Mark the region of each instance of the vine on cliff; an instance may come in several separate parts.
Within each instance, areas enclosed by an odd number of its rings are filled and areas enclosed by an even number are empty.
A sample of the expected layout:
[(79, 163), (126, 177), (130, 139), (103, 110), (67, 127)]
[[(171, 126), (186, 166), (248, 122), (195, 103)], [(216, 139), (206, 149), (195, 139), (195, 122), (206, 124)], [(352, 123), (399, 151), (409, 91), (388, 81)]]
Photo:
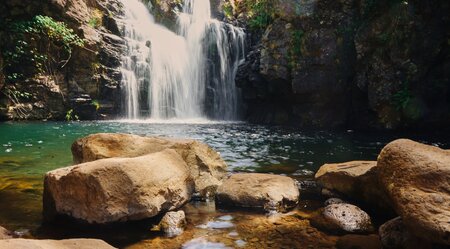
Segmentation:
[(3, 52), (5, 59), (5, 72), (7, 76), (7, 83), (13, 83), (28, 77), (38, 74), (53, 76), (68, 63), (71, 57), (73, 47), (84, 47), (84, 40), (79, 37), (72, 29), (68, 28), (65, 23), (56, 21), (52, 18), (47, 16), (38, 15), (27, 21), (17, 21), (9, 23), (6, 28), (10, 36), (6, 46), (3, 47)]

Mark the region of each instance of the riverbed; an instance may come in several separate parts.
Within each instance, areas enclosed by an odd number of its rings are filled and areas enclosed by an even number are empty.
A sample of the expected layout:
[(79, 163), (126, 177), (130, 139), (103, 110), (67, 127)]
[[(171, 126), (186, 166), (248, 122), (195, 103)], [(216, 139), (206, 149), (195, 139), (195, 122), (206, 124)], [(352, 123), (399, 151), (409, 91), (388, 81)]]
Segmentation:
[[(156, 240), (168, 243), (164, 240), (177, 240), (165, 238), (159, 233), (150, 232), (152, 221), (137, 222), (121, 226), (103, 227), (101, 232), (91, 228), (66, 222), (55, 225), (42, 225), (42, 204), (43, 176), (48, 171), (73, 164), (70, 148), (73, 141), (89, 134), (101, 132), (126, 133), (149, 136), (179, 137), (196, 139), (206, 143), (219, 152), (228, 165), (230, 172), (256, 172), (288, 175), (298, 180), (312, 179), (315, 172), (323, 164), (329, 162), (340, 162), (354, 160), (375, 160), (381, 148), (387, 143), (397, 138), (404, 137), (445, 148), (449, 147), (448, 137), (438, 134), (417, 135), (419, 134), (361, 133), (350, 130), (332, 132), (328, 131), (310, 131), (287, 127), (253, 125), (239, 122), (214, 122), (203, 120), (190, 120), (189, 122), (121, 121), (63, 122), (44, 122), (0, 123), (0, 225), (14, 231), (19, 235), (36, 238), (99, 237), (118, 247), (145, 245)], [(185, 207), (190, 229), (184, 235), (203, 243), (202, 238), (214, 236), (224, 239), (219, 244), (227, 247), (226, 241), (238, 247), (239, 243), (250, 243), (236, 232), (240, 220), (262, 218), (263, 214), (250, 214), (244, 211), (229, 213), (225, 210), (216, 210), (213, 202), (208, 203), (194, 202)], [(305, 213), (312, 212), (319, 204), (313, 201), (305, 201), (297, 211)], [(214, 224), (226, 224), (225, 228), (208, 228), (208, 222), (219, 222)], [(217, 244), (213, 241), (209, 248), (217, 248)]]

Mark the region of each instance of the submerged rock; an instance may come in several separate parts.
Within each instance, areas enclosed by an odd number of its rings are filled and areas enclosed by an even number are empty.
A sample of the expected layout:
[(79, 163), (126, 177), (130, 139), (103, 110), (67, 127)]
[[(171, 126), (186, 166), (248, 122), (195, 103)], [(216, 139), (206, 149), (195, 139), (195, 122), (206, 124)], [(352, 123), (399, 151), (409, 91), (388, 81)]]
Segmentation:
[(7, 239), (5, 240), (0, 240), (0, 249), (8, 249), (12, 248), (17, 249), (40, 248), (51, 249), (62, 249), (60, 248), (69, 249), (81, 249), (79, 248), (88, 249), (115, 249), (105, 242), (101, 240), (95, 239), (76, 239), (54, 240), (44, 240), (22, 239)]
[(217, 190), (216, 199), (219, 206), (232, 206), (241, 207), (262, 209), (266, 211), (279, 211), (284, 212), (296, 206), (299, 198), (299, 191), (294, 180), (291, 178), (284, 176), (254, 173), (241, 173), (232, 175), (222, 183)]
[(379, 179), (384, 189), (388, 194), (392, 202), (396, 212), (402, 217), (404, 224), (411, 233), (423, 239), (443, 244), (450, 245), (450, 151), (422, 144), (406, 139), (400, 139), (386, 145), (378, 157)]
[(186, 224), (186, 220), (184, 211), (180, 210), (181, 211), (174, 212), (170, 212), (166, 213), (160, 222), (159, 225), (160, 230), (167, 234), (168, 237), (173, 237), (178, 235), (182, 233), (184, 228)]
[(161, 213), (176, 209), (180, 207), (189, 200), (192, 194), (193, 184), (186, 164), (177, 152), (170, 149), (144, 156), (133, 158), (113, 158), (100, 160), (59, 169), (48, 172), (45, 177), (44, 190), (44, 214), (48, 220), (56, 214), (66, 215), (92, 223), (103, 223), (132, 220), (137, 220), (152, 217)]
[(408, 232), (403, 223), (401, 217), (396, 218), (388, 221), (379, 227), (379, 234), (383, 248), (390, 249), (405, 248), (413, 248), (411, 243), (414, 239), (412, 235)]
[(195, 183), (195, 191), (199, 193), (204, 198), (214, 195), (216, 189), (226, 174), (227, 166), (218, 153), (205, 144), (194, 140), (153, 137), (145, 137), (134, 135), (124, 134), (98, 133), (79, 139), (72, 144), (72, 151), (74, 163), (80, 163), (92, 161), (104, 158), (119, 157), (135, 157), (157, 152), (167, 149), (173, 149), (179, 154), (189, 167), (190, 174)]
[(327, 206), (323, 209), (321, 213), (313, 217), (311, 221), (313, 225), (325, 230), (338, 233), (344, 232), (351, 233), (367, 233), (373, 231), (372, 223), (369, 215), (358, 207), (350, 204), (341, 203), (339, 204), (332, 204)]
[(336, 192), (349, 198), (364, 202), (372, 206), (386, 210), (391, 210), (390, 205), (386, 195), (380, 188), (377, 178), (377, 161), (351, 161), (351, 162), (328, 164), (323, 165), (318, 171), (315, 176), (315, 178), (320, 185), (325, 188), (334, 192)]
[(349, 234), (343, 236), (339, 238), (336, 244), (336, 248), (339, 249), (381, 249), (382, 247), (381, 248), (380, 238), (375, 234), (369, 235), (365, 235)]

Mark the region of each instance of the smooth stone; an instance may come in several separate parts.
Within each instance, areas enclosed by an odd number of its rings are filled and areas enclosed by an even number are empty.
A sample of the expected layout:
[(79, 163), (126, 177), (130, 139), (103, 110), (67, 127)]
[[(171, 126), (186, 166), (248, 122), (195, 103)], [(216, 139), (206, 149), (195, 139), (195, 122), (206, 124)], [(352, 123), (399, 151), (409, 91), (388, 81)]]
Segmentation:
[(216, 195), (217, 206), (230, 206), (250, 208), (262, 209), (268, 212), (274, 211), (283, 212), (295, 207), (297, 205), (299, 197), (299, 190), (294, 180), (289, 177), (276, 175), (255, 173), (240, 173), (231, 175), (228, 179), (226, 179), (218, 189)]
[(392, 142), (385, 146), (378, 157), (378, 177), (383, 189), (388, 195), (398, 215), (402, 217), (403, 223), (412, 234), (424, 240), (446, 245), (450, 245), (450, 150), (446, 150), (405, 139), (400, 139)]
[(424, 240), (420, 239), (409, 232), (403, 223), (401, 216), (388, 221), (379, 227), (379, 234), (382, 245), (384, 249), (396, 249), (400, 248), (405, 249), (410, 249), (419, 248), (423, 249), (432, 248), (431, 243)]
[(93, 161), (100, 159), (116, 157), (137, 157), (153, 153), (162, 151), (166, 149), (172, 149), (176, 151), (188, 165), (190, 174), (195, 184), (195, 192), (198, 192), (203, 199), (213, 197), (217, 188), (225, 177), (227, 173), (227, 166), (218, 153), (207, 145), (198, 141), (189, 139), (164, 138), (160, 137), (146, 137), (128, 134), (104, 133), (98, 133), (76, 140), (72, 145), (72, 151), (74, 163), (81, 163)]
[(385, 193), (381, 189), (377, 180), (377, 161), (351, 161), (351, 162), (327, 164), (322, 165), (314, 176), (319, 185), (326, 189), (337, 193), (342, 196), (363, 202), (374, 208), (375, 210), (379, 209), (391, 211), (391, 209), (389, 201)]
[(131, 220), (138, 220), (152, 217), (165, 212), (177, 209), (189, 201), (193, 191), (193, 184), (187, 165), (176, 151), (168, 149), (163, 151), (135, 158), (114, 158), (104, 159), (50, 171), (45, 175), (44, 188), (44, 215), (47, 220), (53, 219), (55, 215), (60, 214), (65, 215), (91, 223), (106, 223)]

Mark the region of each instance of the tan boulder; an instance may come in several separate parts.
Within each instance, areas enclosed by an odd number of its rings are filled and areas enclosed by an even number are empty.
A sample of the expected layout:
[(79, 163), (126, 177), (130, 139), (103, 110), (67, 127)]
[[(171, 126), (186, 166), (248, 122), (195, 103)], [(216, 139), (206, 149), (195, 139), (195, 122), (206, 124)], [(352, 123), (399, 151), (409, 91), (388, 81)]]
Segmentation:
[(184, 228), (186, 225), (186, 219), (184, 211), (180, 210), (176, 212), (175, 211), (169, 212), (164, 215), (159, 224), (159, 229), (163, 231), (168, 237), (173, 237), (178, 235), (182, 233)]
[(105, 223), (118, 221), (137, 220), (152, 217), (161, 213), (177, 209), (191, 199), (193, 184), (185, 162), (174, 150), (167, 149), (163, 151), (135, 158), (116, 158), (104, 159), (55, 170), (48, 172), (45, 177), (44, 190), (44, 214), (48, 220), (56, 214), (63, 214), (92, 223)]
[(113, 249), (116, 247), (113, 247), (101, 240), (95, 239), (76, 239), (54, 240), (44, 240), (22, 239), (7, 239), (5, 240), (0, 240), (0, 249), (62, 249)]
[(227, 171), (227, 166), (218, 153), (205, 144), (194, 140), (153, 137), (144, 137), (135, 135), (125, 134), (99, 133), (82, 138), (74, 142), (72, 146), (72, 151), (74, 163), (80, 163), (92, 161), (105, 158), (118, 157), (135, 157), (157, 152), (167, 149), (173, 149), (178, 152), (189, 167), (190, 172), (195, 184), (195, 191), (200, 193), (204, 198), (214, 194), (217, 187), (225, 176)]
[(450, 151), (404, 139), (400, 139), (390, 143), (383, 148), (378, 158), (378, 174), (380, 183), (390, 198), (395, 210), (402, 218), (404, 224), (409, 231), (418, 237), (438, 243), (450, 245)]
[(265, 211), (279, 211), (284, 212), (296, 206), (299, 199), (299, 193), (298, 186), (292, 178), (284, 176), (267, 174), (251, 173), (240, 173), (232, 175), (221, 184), (218, 189), (216, 195), (217, 205), (265, 209)]
[(387, 196), (380, 188), (377, 176), (377, 161), (351, 161), (351, 162), (327, 164), (323, 164), (315, 175), (316, 180), (320, 186), (349, 198), (364, 202), (376, 208), (380, 208), (384, 210), (390, 210), (390, 205)]
[(4, 239), (8, 239), (13, 237), (12, 236), (11, 232), (4, 228), (0, 226), (0, 240)]

